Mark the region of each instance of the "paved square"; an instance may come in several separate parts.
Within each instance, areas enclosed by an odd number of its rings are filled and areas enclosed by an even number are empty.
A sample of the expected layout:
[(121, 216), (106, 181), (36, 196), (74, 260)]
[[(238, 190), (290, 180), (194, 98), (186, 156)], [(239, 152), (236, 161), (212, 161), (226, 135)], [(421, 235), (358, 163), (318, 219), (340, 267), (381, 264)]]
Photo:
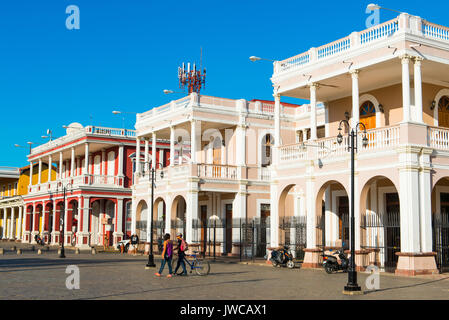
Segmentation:
[[(72, 251), (67, 251), (65, 259), (60, 259), (55, 251), (45, 252), (41, 255), (27, 250), (21, 256), (9, 251), (0, 257), (0, 299), (155, 299), (159, 300), (174, 299), (192, 300), (213, 299), (239, 300), (244, 299), (372, 299), (449, 299), (449, 275), (440, 275), (424, 278), (407, 278), (381, 274), (380, 279), (380, 290), (373, 292), (367, 292), (363, 295), (350, 297), (343, 295), (342, 291), (347, 279), (347, 274), (342, 273), (329, 275), (322, 270), (274, 268), (270, 266), (250, 265), (232, 263), (212, 262), (210, 275), (206, 276), (191, 274), (187, 277), (159, 278), (154, 276), (155, 270), (144, 270), (148, 256), (133, 256), (110, 253), (101, 253), (94, 255), (83, 253), (75, 255)], [(65, 273), (67, 265), (77, 265), (80, 271), (80, 290), (70, 290), (66, 289), (66, 278), (70, 275)], [(365, 280), (368, 275), (359, 272), (359, 284), (365, 290)], [(158, 269), (161, 261), (157, 259), (156, 263)], [(169, 271), (165, 268), (164, 275)]]

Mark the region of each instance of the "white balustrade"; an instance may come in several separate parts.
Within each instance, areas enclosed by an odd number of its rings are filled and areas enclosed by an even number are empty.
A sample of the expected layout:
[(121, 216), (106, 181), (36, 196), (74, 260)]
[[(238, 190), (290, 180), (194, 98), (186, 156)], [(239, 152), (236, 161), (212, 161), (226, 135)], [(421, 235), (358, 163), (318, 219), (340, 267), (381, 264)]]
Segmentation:
[(449, 28), (439, 25), (438, 25), (425, 21), (423, 24), (423, 33), (426, 37), (431, 38), (442, 40), (449, 40)]
[(259, 180), (266, 181), (271, 181), (271, 170), (267, 167), (260, 167), (258, 171), (259, 172), (258, 177), (259, 175)]
[[(390, 147), (398, 146), (400, 142), (400, 126), (392, 126), (390, 127), (379, 128), (367, 130), (366, 136), (368, 140), (368, 145), (359, 149), (360, 152), (368, 152), (373, 150), (386, 149)], [(362, 145), (363, 133), (359, 133), (358, 140), (359, 147)]]
[(326, 45), (317, 48), (318, 55), (318, 59), (320, 59), (335, 55), (336, 54), (345, 51), (349, 49), (351, 44), (350, 41), (350, 37), (346, 37), (346, 38), (341, 39)]
[(305, 146), (301, 143), (297, 144), (293, 144), (279, 147), (279, 151), (280, 161), (283, 162), (287, 162), (301, 160), (306, 160), (307, 158), (307, 150)]
[(378, 25), (363, 31), (359, 33), (360, 40), (360, 44), (363, 45), (379, 39), (383, 39), (388, 37), (394, 34), (398, 29), (398, 19), (394, 19)]
[(198, 177), (202, 178), (223, 179), (230, 179), (232, 180), (237, 179), (237, 167), (233, 166), (220, 165), (214, 164), (199, 164), (198, 167)]
[(444, 128), (436, 127), (428, 127), (428, 132), (429, 146), (433, 148), (445, 150), (449, 150), (449, 130)]

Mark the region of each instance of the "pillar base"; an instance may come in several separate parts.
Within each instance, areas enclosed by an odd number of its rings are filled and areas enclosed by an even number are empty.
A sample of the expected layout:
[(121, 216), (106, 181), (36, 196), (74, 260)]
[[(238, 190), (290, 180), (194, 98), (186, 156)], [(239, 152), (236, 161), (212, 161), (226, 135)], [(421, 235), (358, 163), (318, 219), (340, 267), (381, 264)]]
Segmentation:
[(114, 232), (113, 235), (113, 245), (115, 245), (123, 239), (123, 233), (121, 232)]
[(356, 271), (365, 271), (367, 266), (369, 265), (369, 256), (370, 250), (362, 249), (360, 250), (356, 250), (355, 253), (355, 259)]
[(395, 254), (398, 256), (398, 260), (397, 267), (395, 271), (395, 275), (406, 276), (427, 275), (434, 274), (438, 274), (439, 272), (437, 268), (435, 258), (436, 254), (435, 252), (423, 253), (409, 253), (399, 252)]
[(321, 268), (322, 266), (322, 257), (321, 259), (322, 250), (318, 248), (307, 248), (302, 250), (305, 252), (304, 261), (301, 267), (302, 268)]

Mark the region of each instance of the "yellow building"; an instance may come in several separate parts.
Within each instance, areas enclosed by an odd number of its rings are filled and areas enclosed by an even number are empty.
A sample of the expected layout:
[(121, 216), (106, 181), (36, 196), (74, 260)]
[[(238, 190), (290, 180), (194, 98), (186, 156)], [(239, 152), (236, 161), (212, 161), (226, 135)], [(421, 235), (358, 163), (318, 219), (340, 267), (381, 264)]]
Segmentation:
[[(22, 168), (0, 167), (0, 239), (18, 240), (22, 239), (24, 218), (24, 203), (22, 197), (29, 193), (30, 179), (30, 165)], [(33, 165), (32, 185), (38, 184), (39, 176), (38, 164)], [(49, 169), (47, 164), (42, 164), (41, 182), (44, 183), (48, 181), (48, 171)], [(55, 168), (52, 168), (51, 176), (54, 181), (56, 178), (56, 172)], [(40, 220), (40, 225), (43, 223)]]

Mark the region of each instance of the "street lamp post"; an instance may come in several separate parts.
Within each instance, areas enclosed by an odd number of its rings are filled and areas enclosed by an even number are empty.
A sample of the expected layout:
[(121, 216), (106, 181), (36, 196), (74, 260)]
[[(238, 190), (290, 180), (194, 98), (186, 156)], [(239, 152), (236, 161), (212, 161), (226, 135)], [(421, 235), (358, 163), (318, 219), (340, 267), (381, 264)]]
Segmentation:
[(352, 128), (347, 120), (341, 120), (339, 124), (339, 133), (337, 137), (337, 141), (340, 145), (343, 141), (343, 137), (341, 133), (342, 127), (341, 128), (342, 123), (346, 123), (350, 129), (350, 133), (348, 133), (348, 137), (350, 140), (350, 144), (348, 147), (348, 151), (351, 150), (351, 215), (350, 238), (350, 249), (351, 255), (349, 263), (348, 278), (348, 282), (344, 289), (343, 294), (356, 294), (361, 293), (361, 288), (357, 282), (357, 273), (355, 267), (355, 223), (354, 219), (355, 215), (354, 206), (354, 156), (357, 149), (357, 140), (358, 130), (359, 126), (362, 126), (364, 135), (362, 141), (363, 147), (366, 147), (368, 143), (368, 140), (366, 136), (366, 128), (364, 124), (359, 122)]
[(60, 185), (61, 183), (63, 194), (63, 198), (62, 211), (63, 213), (62, 218), (60, 214), (60, 221), (62, 224), (62, 233), (60, 236), (60, 238), (62, 238), (61, 248), (61, 252), (60, 253), (59, 258), (65, 258), (65, 253), (64, 244), (65, 240), (64, 236), (65, 224), (65, 213), (66, 191), (68, 186), (72, 187), (72, 184), (70, 183), (65, 184), (67, 185), (63, 185), (61, 181)]
[[(27, 143), (29, 146), (29, 154), (31, 154), (32, 150), (32, 145), (35, 143), (31, 142), (27, 142)], [(16, 147), (24, 148), (28, 148), (23, 146), (22, 146), (18, 144), (13, 145)]]
[[(151, 168), (151, 177), (150, 175), (151, 183), (151, 211), (150, 209), (151, 214), (150, 233), (150, 249), (148, 261), (144, 269), (148, 269), (156, 266), (154, 262), (153, 247), (153, 228), (154, 214), (153, 216), (154, 206), (153, 204), (154, 200), (154, 191), (155, 183), (154, 185), (155, 173), (155, 167)], [(164, 173), (163, 175), (163, 171), (161, 171), (161, 179), (163, 179)], [(159, 163), (159, 164), (162, 169), (162, 164)]]

